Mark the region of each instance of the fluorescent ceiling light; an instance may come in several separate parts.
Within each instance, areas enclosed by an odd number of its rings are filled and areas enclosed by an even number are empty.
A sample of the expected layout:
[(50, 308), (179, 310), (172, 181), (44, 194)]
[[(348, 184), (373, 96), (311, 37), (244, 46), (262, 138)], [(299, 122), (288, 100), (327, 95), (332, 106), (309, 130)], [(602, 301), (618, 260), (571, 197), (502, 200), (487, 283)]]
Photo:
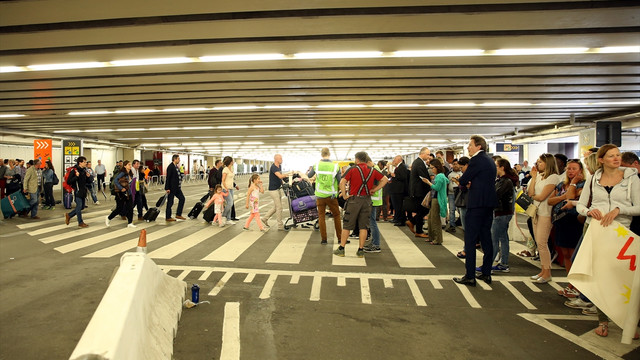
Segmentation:
[(15, 118), (24, 117), (27, 115), (21, 114), (0, 114), (0, 118)]
[(306, 109), (312, 107), (309, 105), (268, 105), (263, 107), (265, 109)]
[(494, 107), (512, 107), (527, 106), (531, 106), (534, 104), (530, 103), (519, 103), (515, 102), (511, 103), (505, 102), (497, 102), (493, 103), (491, 102), (487, 102), (489, 103), (484, 103), (480, 104), (481, 106)]
[(27, 66), (27, 69), (35, 71), (58, 70), (74, 69), (95, 68), (104, 67), (107, 65), (102, 62), (83, 62), (81, 63), (73, 63), (53, 64), (33, 65)]
[(323, 125), (317, 124), (293, 124), (288, 126), (292, 127), (320, 127)]
[[(355, 135), (353, 134), (332, 134), (331, 137), (355, 137)], [(365, 136), (370, 136), (370, 134), (369, 134)]]
[(55, 130), (57, 131), (53, 131), (53, 133), (79, 133), (83, 131), (81, 130)]
[(306, 144), (309, 142), (307, 141), (287, 141), (287, 144)]
[(582, 47), (575, 47), (573, 48), (535, 48), (523, 49), (525, 48), (517, 49), (502, 49), (494, 50), (489, 54), (496, 55), (547, 55), (570, 54), (579, 54), (587, 52), (590, 48)]
[(158, 145), (162, 146), (177, 146), (180, 144), (176, 143), (162, 143)]
[(257, 54), (235, 55), (207, 56), (199, 57), (200, 61), (205, 62), (221, 62), (244, 61), (249, 61), (272, 60), (279, 60), (286, 59), (286, 56), (284, 54), (276, 53), (269, 54)]
[(223, 147), (224, 146), (231, 145), (240, 145), (243, 143), (239, 142), (222, 142)]
[(129, 114), (146, 113), (150, 113), (159, 112), (162, 110), (152, 109), (134, 109), (130, 110), (117, 110), (113, 113), (118, 114)]
[(70, 112), (67, 114), (73, 116), (82, 115), (101, 115), (113, 113), (113, 111), (82, 111), (78, 112)]
[(168, 131), (179, 130), (179, 128), (177, 127), (162, 127), (160, 128), (149, 128), (150, 131)]
[(228, 126), (219, 126), (216, 128), (221, 129), (236, 129), (247, 128), (250, 126), (246, 125), (232, 125)]
[(114, 131), (120, 132), (137, 131), (144, 131), (147, 129), (143, 128), (120, 128), (122, 129), (117, 129)]
[(317, 108), (363, 108), (367, 106), (363, 104), (329, 104), (327, 105), (318, 105)]
[(110, 132), (115, 131), (112, 129), (89, 129), (87, 130), (84, 131), (90, 133), (97, 132)]
[(580, 102), (581, 103), (576, 102), (551, 102), (547, 103), (536, 103), (532, 105), (539, 106), (564, 106), (562, 107), (571, 106), (587, 106), (591, 105), (588, 103)]
[(418, 107), (422, 105), (418, 104), (372, 104), (371, 107), (378, 108), (401, 107)]
[(212, 126), (197, 126), (195, 127), (183, 127), (183, 130), (199, 130), (214, 129), (214, 127)]
[(640, 53), (640, 46), (618, 46), (614, 47), (605, 47), (593, 49), (597, 52), (600, 53)]
[(296, 59), (337, 59), (360, 58), (374, 58), (381, 57), (383, 53), (380, 51), (361, 51), (357, 52), (319, 52), (297, 53), (292, 56)]
[(18, 66), (0, 66), (0, 73), (23, 72), (22, 71), (28, 70), (24, 67)]
[(245, 142), (242, 144), (247, 145), (260, 145), (264, 144), (264, 142), (258, 141), (248, 141), (250, 142)]
[(110, 63), (115, 66), (130, 66), (149, 65), (172, 64), (189, 63), (195, 61), (191, 58), (185, 57), (176, 57), (174, 58), (161, 58), (147, 59), (125, 60), (121, 60), (111, 61)]
[(333, 140), (332, 142), (333, 144), (344, 143), (351, 143), (354, 141), (350, 140)]
[(620, 102), (599, 102), (589, 103), (592, 105), (636, 105), (640, 104), (640, 101), (622, 101)]
[(183, 146), (200, 146), (200, 144), (196, 142), (193, 142), (189, 143), (182, 143)]
[(229, 107), (215, 107), (211, 109), (213, 110), (243, 110), (256, 109), (259, 107), (255, 106), (233, 106)]
[(164, 109), (161, 111), (168, 112), (189, 112), (202, 111), (206, 111), (210, 109), (204, 107), (200, 107), (198, 108), (174, 108)]
[(276, 125), (253, 125), (253, 128), (281, 128), (287, 126), (283, 124), (278, 124)]
[(477, 105), (474, 103), (429, 103), (431, 104), (427, 104), (424, 106), (431, 107), (472, 107)]
[(393, 57), (447, 57), (470, 56), (475, 56), (482, 55), (485, 51), (482, 49), (462, 49), (458, 50), (424, 50), (402, 51), (397, 51), (393, 53)]

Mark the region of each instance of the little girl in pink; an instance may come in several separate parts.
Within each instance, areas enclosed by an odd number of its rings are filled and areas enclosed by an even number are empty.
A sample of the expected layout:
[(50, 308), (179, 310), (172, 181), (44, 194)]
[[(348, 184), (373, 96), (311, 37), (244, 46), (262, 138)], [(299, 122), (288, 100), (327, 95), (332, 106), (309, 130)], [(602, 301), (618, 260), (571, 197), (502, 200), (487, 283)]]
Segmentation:
[(206, 202), (205, 208), (207, 208), (213, 203), (215, 207), (214, 209), (215, 213), (215, 216), (211, 224), (218, 222), (220, 227), (223, 227), (225, 224), (225, 219), (222, 215), (224, 208), (225, 197), (229, 195), (229, 192), (223, 191), (221, 185), (216, 185), (215, 189), (215, 193), (207, 203)]
[(246, 208), (250, 210), (250, 215), (243, 228), (245, 230), (249, 230), (249, 226), (251, 221), (255, 218), (258, 225), (260, 231), (266, 231), (265, 227), (261, 221), (259, 211), (259, 193), (264, 193), (263, 183), (258, 174), (253, 174), (250, 179), (249, 183), (249, 187), (247, 193)]

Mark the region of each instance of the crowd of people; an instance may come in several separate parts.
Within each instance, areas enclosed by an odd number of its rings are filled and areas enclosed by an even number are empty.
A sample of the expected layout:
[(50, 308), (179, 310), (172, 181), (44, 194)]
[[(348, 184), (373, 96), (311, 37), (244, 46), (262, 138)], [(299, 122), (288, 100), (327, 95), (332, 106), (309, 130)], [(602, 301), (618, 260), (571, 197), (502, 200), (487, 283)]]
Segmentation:
[[(345, 256), (345, 249), (351, 238), (358, 238), (357, 256), (382, 252), (377, 221), (390, 221), (396, 226), (407, 226), (416, 238), (424, 239), (429, 245), (442, 245), (444, 231), (455, 233), (459, 223), (464, 233), (464, 249), (456, 255), (465, 259), (465, 274), (452, 280), (464, 285), (475, 286), (477, 281), (492, 282), (492, 274), (511, 272), (509, 260), (509, 228), (516, 211), (517, 196), (520, 191), (532, 203), (527, 208), (527, 221), (532, 239), (529, 249), (517, 254), (540, 260), (541, 270), (530, 281), (544, 285), (552, 280), (551, 267), (555, 260), (569, 272), (587, 228), (595, 220), (608, 227), (614, 220), (640, 234), (640, 164), (637, 154), (630, 152), (621, 153), (617, 146), (610, 144), (589, 150), (583, 161), (560, 154), (541, 154), (531, 168), (527, 161), (512, 166), (508, 160), (499, 156), (489, 157), (486, 140), (481, 136), (472, 136), (467, 147), (469, 155), (447, 162), (441, 150), (433, 155), (427, 147), (422, 148), (409, 167), (399, 154), (391, 161), (374, 163), (366, 152), (357, 152), (351, 165), (342, 167), (330, 160), (329, 148), (322, 149), (320, 160), (309, 169), (306, 180), (313, 183), (322, 245), (327, 243), (326, 215), (334, 219), (335, 235), (341, 244), (333, 251), (336, 256)], [(76, 216), (79, 227), (88, 227), (81, 217), (88, 198), (98, 205), (97, 190), (104, 193), (106, 169), (99, 159), (95, 170), (84, 156), (79, 156), (75, 165), (59, 177), (50, 160), (41, 166), (40, 160), (0, 160), (0, 197), (22, 190), (30, 205), (19, 215), (37, 220), (41, 196), (43, 209), (54, 209), (56, 204), (52, 188), (62, 179), (76, 203), (75, 209), (65, 215), (65, 224)], [(117, 215), (127, 220), (127, 226), (134, 228), (133, 213), (136, 208), (139, 221), (148, 207), (146, 199), (147, 181), (154, 174), (148, 167), (141, 170), (140, 160), (124, 161), (116, 163), (109, 186), (117, 204), (105, 220), (107, 227)], [(245, 207), (251, 212), (242, 229), (247, 230), (254, 219), (261, 231), (268, 231), (270, 218), (275, 217), (277, 230), (283, 230), (283, 186), (292, 173), (282, 171), (283, 156), (277, 153), (269, 170), (269, 181), (266, 191), (274, 205), (261, 220), (258, 197), (266, 192), (259, 175), (255, 173), (250, 177)], [(209, 195), (203, 200), (205, 210), (213, 207), (211, 223), (223, 226), (236, 223), (234, 194), (239, 188), (235, 182), (234, 159), (227, 155), (208, 170)], [(183, 215), (185, 199), (182, 189), (185, 168), (180, 165), (180, 156), (175, 154), (167, 167), (164, 185), (167, 202), (165, 213), (167, 222), (187, 220)], [(566, 298), (565, 305), (599, 317), (598, 336), (608, 336), (608, 318), (575, 287), (570, 284), (557, 293)], [(483, 253), (482, 264), (477, 267), (475, 253), (480, 248)], [(174, 218), (171, 210), (177, 197), (178, 203)], [(204, 179), (204, 166), (196, 169)]]

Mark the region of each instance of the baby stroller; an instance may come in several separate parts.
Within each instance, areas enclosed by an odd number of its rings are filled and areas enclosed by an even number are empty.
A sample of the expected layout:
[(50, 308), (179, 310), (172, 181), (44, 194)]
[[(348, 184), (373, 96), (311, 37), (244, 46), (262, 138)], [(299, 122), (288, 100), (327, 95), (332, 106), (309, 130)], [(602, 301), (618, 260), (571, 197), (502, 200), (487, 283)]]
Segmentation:
[(317, 230), (319, 229), (318, 218), (318, 212), (316, 202), (316, 198), (314, 194), (312, 186), (307, 182), (301, 179), (297, 181), (294, 181), (292, 185), (286, 184), (288, 183), (283, 184), (283, 190), (288, 200), (290, 216), (285, 222), (284, 229), (296, 228), (300, 223), (302, 228), (309, 228), (312, 221), (313, 223), (313, 228)]

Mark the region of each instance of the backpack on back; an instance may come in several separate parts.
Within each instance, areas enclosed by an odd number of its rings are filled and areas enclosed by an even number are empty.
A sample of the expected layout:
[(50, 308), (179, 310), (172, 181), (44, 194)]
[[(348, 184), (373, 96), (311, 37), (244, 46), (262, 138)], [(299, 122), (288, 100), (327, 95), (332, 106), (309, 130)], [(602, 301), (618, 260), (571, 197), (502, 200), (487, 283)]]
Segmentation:
[(72, 193), (74, 189), (69, 183), (68, 185), (68, 179), (71, 173), (74, 169), (74, 167), (70, 167), (66, 169), (65, 174), (63, 179), (63, 183), (62, 185), (63, 189), (67, 192)]

